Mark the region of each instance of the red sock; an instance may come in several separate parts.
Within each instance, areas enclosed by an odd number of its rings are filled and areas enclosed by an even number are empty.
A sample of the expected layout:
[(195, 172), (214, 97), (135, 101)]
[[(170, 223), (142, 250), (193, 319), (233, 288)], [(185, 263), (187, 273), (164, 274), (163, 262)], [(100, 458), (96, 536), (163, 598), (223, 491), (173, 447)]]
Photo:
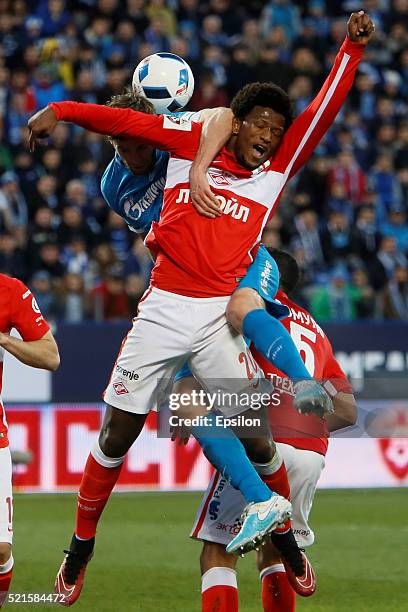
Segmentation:
[(75, 534), (82, 539), (88, 539), (94, 537), (99, 519), (114, 487), (119, 477), (123, 463), (114, 467), (105, 467), (96, 461), (91, 453), (88, 457), (82, 478), (78, 495)]
[(7, 597), (8, 592), (12, 578), (13, 572), (13, 568), (11, 568), (8, 572), (1, 574), (0, 572), (0, 608), (3, 605)]
[(202, 577), (202, 612), (238, 612), (238, 592), (235, 571), (229, 568), (219, 567), (215, 567), (207, 571)]
[(262, 603), (264, 612), (294, 612), (296, 605), (296, 595), (289, 582), (282, 564), (278, 564), (265, 569), (261, 572), (262, 586)]
[[(265, 475), (261, 475), (262, 480), (266, 483), (269, 488), (276, 493), (290, 500), (290, 486), (285, 465), (283, 461), (281, 465), (277, 471), (272, 474)], [(277, 528), (276, 531), (286, 531), (291, 526), (291, 522), (289, 519), (282, 528)]]

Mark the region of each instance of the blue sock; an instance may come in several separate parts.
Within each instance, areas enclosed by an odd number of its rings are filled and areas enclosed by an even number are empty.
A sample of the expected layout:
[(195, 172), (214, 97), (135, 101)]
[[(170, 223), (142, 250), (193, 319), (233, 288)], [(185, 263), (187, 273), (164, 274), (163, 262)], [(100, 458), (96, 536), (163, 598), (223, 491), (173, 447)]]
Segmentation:
[(210, 462), (225, 478), (231, 482), (232, 486), (241, 492), (247, 503), (267, 501), (274, 494), (262, 480), (249, 460), (244, 447), (240, 441), (230, 428), (224, 428), (219, 425), (217, 426), (214, 413), (210, 413), (206, 416), (207, 422), (206, 426), (192, 427), (192, 433), (199, 443), (205, 456)]
[(289, 377), (294, 380), (299, 379), (306, 379), (310, 380), (312, 378), (306, 368), (294, 343), (290, 335), (283, 325), (276, 319), (270, 315), (263, 309), (258, 309), (250, 312), (246, 315), (243, 321), (243, 334), (252, 341), (256, 349), (270, 362)]

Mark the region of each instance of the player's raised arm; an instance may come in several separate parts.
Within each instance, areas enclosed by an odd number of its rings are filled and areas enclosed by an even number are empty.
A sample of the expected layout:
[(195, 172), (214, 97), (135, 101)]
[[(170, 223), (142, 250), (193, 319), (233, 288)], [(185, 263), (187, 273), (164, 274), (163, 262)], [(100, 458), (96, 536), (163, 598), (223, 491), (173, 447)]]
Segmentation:
[(179, 118), (163, 115), (149, 115), (129, 109), (116, 108), (100, 105), (67, 101), (58, 103), (52, 103), (31, 117), (28, 123), (30, 134), (29, 142), (30, 150), (34, 150), (37, 141), (50, 135), (59, 121), (71, 122), (90, 131), (110, 136), (116, 139), (123, 137), (132, 137), (145, 144), (170, 152), (187, 159), (193, 159), (199, 143), (202, 128), (201, 124), (189, 122)]
[(219, 208), (219, 203), (214, 197), (207, 180), (206, 172), (210, 164), (220, 150), (230, 138), (232, 131), (232, 124), (233, 114), (231, 110), (227, 108), (220, 108), (216, 109), (206, 109), (200, 112), (200, 120), (203, 124), (199, 148), (190, 171), (190, 194), (193, 204), (199, 213), (206, 217), (213, 218), (222, 214)]
[(337, 55), (333, 66), (323, 86), (315, 98), (305, 110), (294, 122), (285, 135), (277, 152), (276, 162), (280, 171), (284, 173), (288, 179), (295, 174), (306, 161), (334, 121), (352, 86), (357, 69), (364, 52), (365, 46), (371, 38), (374, 31), (374, 24), (368, 15), (361, 11), (351, 15), (347, 25), (347, 35)]

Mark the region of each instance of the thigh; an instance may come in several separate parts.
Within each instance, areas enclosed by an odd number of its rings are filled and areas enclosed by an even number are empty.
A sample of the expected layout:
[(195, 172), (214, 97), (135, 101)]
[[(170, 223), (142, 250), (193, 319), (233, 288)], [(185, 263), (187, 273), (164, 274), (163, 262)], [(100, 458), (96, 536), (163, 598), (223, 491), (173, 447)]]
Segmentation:
[[(256, 403), (261, 393), (266, 393), (265, 380), (262, 371), (253, 358), (242, 336), (233, 330), (224, 315), (216, 319), (206, 327), (206, 334), (201, 341), (195, 344), (193, 354), (189, 361), (192, 372), (207, 392), (217, 397), (218, 402), (216, 406), (224, 415), (233, 416), (244, 413), (253, 406), (260, 407), (257, 403), (253, 404), (252, 397)], [(228, 399), (230, 394), (240, 394), (240, 402), (228, 406), (228, 401), (223, 404), (222, 397)]]
[(297, 449), (286, 444), (276, 443), (282, 455), (287, 470), (291, 491), (291, 498), (293, 514), (292, 519), (294, 533), (299, 546), (304, 547), (311, 546), (314, 541), (314, 533), (309, 524), (309, 517), (318, 481), (325, 464), (325, 460), (323, 456), (318, 453), (312, 451)]
[(226, 479), (222, 477), (219, 472), (215, 472), (204, 495), (196, 516), (190, 538), (226, 545), (236, 536), (241, 527), (241, 514), (246, 504), (245, 500), (240, 492), (232, 487)]
[(124, 340), (113, 368), (110, 380), (103, 396), (106, 403), (121, 410), (138, 414), (146, 414), (151, 410), (157, 410), (169, 389), (169, 385), (178, 369), (184, 364), (189, 349), (188, 338), (180, 329), (182, 325), (187, 326), (188, 322), (181, 321), (176, 304), (162, 292), (157, 293), (153, 291), (140, 306), (139, 312), (131, 329)]
[(12, 465), (10, 451), (9, 447), (0, 448), (0, 542), (12, 544), (13, 534), (13, 528), (12, 524), (13, 520), (13, 507), (12, 484)]

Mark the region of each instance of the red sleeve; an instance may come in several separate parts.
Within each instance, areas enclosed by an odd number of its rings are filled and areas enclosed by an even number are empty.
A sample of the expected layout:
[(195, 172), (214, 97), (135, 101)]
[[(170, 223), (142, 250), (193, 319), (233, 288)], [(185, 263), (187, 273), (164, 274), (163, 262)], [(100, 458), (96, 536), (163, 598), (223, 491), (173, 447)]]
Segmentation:
[(74, 123), (88, 130), (114, 137), (133, 137), (143, 143), (169, 152), (186, 159), (193, 159), (198, 148), (202, 129), (202, 124), (189, 121), (183, 118), (164, 115), (151, 115), (129, 109), (112, 108), (108, 106), (67, 101), (48, 105), (55, 111), (57, 119)]
[(352, 86), (357, 68), (364, 52), (364, 44), (351, 42), (347, 36), (337, 55), (332, 69), (323, 86), (315, 98), (305, 110), (294, 122), (285, 135), (277, 152), (276, 157), (271, 169), (276, 170), (276, 164), (279, 171), (287, 175), (286, 180), (290, 179), (308, 159), (326, 132), (333, 123)]
[(50, 329), (48, 324), (43, 317), (35, 299), (30, 290), (20, 281), (15, 279), (12, 295), (11, 312), (11, 324), (20, 334), (24, 341), (33, 341), (41, 339)]
[(325, 380), (324, 387), (326, 383), (335, 388), (331, 390), (327, 389), (332, 396), (337, 392), (353, 393), (353, 389), (346, 376), (346, 375), (335, 358), (331, 345), (328, 339), (326, 337), (326, 360), (323, 371), (323, 379)]

